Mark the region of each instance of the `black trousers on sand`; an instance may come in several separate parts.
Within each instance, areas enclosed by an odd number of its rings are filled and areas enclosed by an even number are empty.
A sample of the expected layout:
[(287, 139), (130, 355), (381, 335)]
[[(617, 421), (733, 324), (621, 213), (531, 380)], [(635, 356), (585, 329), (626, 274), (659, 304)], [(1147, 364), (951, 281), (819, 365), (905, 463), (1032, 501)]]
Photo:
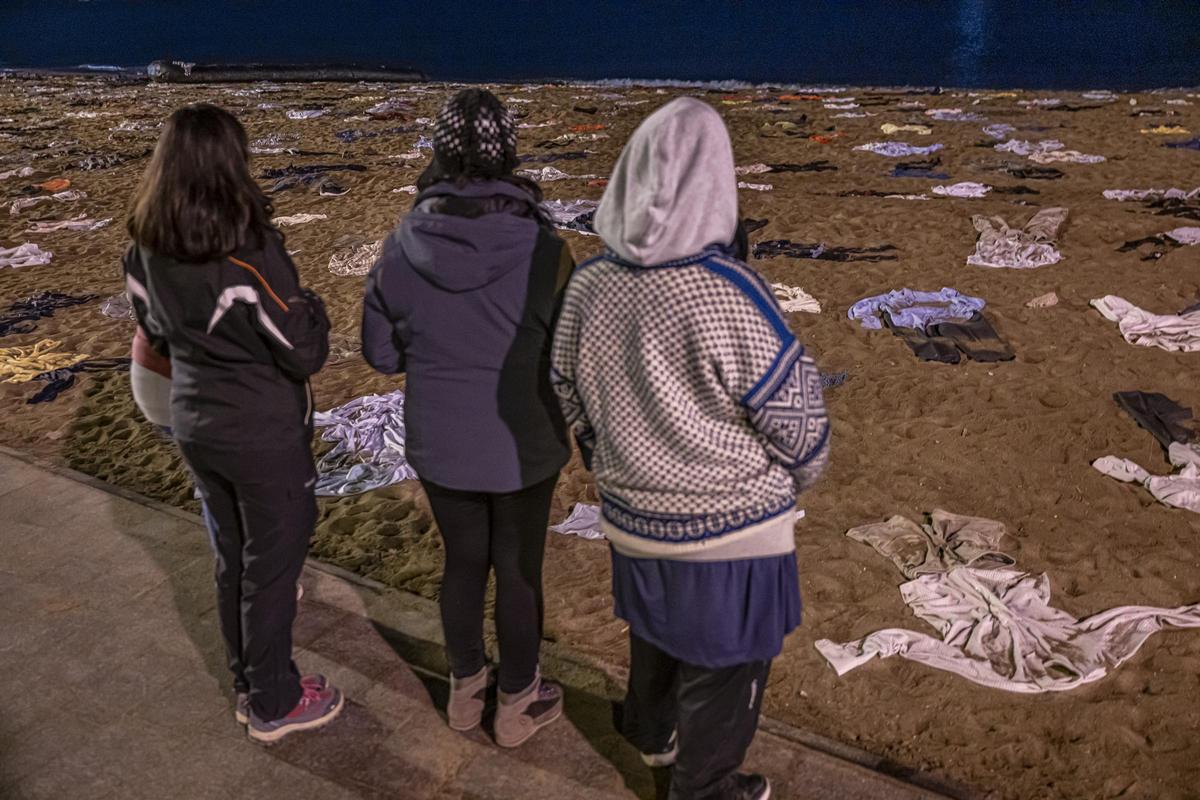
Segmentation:
[(558, 478), (557, 473), (545, 481), (509, 494), (458, 491), (422, 480), (445, 545), (445, 566), (439, 601), (451, 672), (455, 677), (464, 678), (475, 674), (487, 664), (482, 625), (489, 572), (494, 570), (496, 579), (495, 619), (500, 656), (498, 685), (501, 691), (515, 694), (528, 687), (536, 677), (543, 623), (542, 567), (551, 499)]
[(287, 715), (296, 705), (302, 694), (298, 672), (292, 660), (292, 628), (296, 613), (296, 589), (316, 520), (315, 471), (308, 439), (298, 434), (295, 443), (257, 449), (252, 453), (180, 441), (179, 445), (199, 489), (212, 521), (216, 553), (216, 579), (219, 619), (236, 691), (249, 693), (252, 710), (260, 720), (271, 721)]
[(669, 800), (717, 800), (729, 797), (728, 779), (738, 770), (755, 734), (770, 666), (770, 661), (751, 662), (721, 669), (710, 669), (684, 663), (631, 633), (629, 685), (623, 711), (622, 734), (644, 754), (667, 751), (672, 733), (677, 731), (678, 755), (671, 777)]

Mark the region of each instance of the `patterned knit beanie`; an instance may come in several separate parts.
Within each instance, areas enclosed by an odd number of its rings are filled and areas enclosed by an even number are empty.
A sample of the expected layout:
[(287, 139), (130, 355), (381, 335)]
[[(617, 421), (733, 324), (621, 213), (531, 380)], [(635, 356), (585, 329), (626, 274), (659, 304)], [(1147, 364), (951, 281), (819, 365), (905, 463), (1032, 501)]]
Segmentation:
[(491, 92), (483, 89), (464, 89), (447, 101), (436, 120), (433, 139), (435, 159), (441, 168), (440, 172), (448, 178), (496, 178), (511, 174), (518, 164), (517, 153), (517, 130), (510, 113)]

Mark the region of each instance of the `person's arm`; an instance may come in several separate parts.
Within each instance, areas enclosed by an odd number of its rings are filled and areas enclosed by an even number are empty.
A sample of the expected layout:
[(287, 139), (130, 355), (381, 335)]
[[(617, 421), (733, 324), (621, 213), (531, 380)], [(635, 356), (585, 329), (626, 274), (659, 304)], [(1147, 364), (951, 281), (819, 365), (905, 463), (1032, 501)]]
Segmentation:
[(557, 318), (551, 356), (551, 382), (557, 396), (566, 421), (573, 433), (586, 468), (591, 469), (595, 440), (595, 434), (578, 391), (576, 380), (582, 319), (579, 307), (579, 297), (568, 283)]
[(365, 287), (361, 328), (362, 353), (368, 364), (381, 373), (396, 374), (404, 372), (406, 367), (405, 351), (394, 321), (386, 303), (383, 291), (389, 253), (386, 243), (384, 250), (370, 272)]
[(328, 355), (328, 338), (330, 325), (322, 299), (313, 292), (300, 286), (297, 272), (280, 239), (273, 237), (264, 250), (261, 263), (252, 263), (231, 255), (228, 260), (238, 268), (245, 271), (250, 294), (236, 298), (256, 306), (255, 312), (251, 316), (258, 331), (270, 348), (275, 361), (283, 372), (293, 379), (303, 381), (320, 370)]

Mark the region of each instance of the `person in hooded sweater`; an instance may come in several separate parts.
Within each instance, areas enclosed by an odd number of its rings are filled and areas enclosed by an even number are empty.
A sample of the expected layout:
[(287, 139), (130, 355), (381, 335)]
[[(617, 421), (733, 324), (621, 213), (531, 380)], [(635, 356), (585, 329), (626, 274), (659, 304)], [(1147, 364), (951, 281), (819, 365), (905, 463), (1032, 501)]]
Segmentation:
[[(548, 377), (552, 333), (561, 294), (574, 266), (569, 250), (538, 207), (542, 197), (536, 184), (512, 174), (517, 164), (515, 123), (498, 99), (485, 89), (466, 89), (447, 101), (435, 123), (433, 161), (420, 178), (413, 208), (387, 240), (366, 284), (362, 325), (363, 356), (375, 369), (388, 374), (406, 373), (406, 456), (420, 477), (445, 545), (445, 566), (439, 600), (452, 678), (447, 722), (461, 732), (479, 725), (490, 683), (499, 684), (494, 736), (500, 746), (515, 747), (562, 714), (562, 687), (542, 679), (538, 665), (543, 616), (542, 567), (550, 504), (558, 475), (570, 456), (568, 433)], [(485, 599), (490, 571), (496, 578), (495, 618), (499, 651), (498, 670), (489, 665), (482, 635)]]
[[(315, 473), (311, 451), (312, 396), (308, 378), (319, 370), (327, 356), (329, 323), (320, 297), (302, 288), (280, 233), (271, 225), (271, 205), (250, 175), (246, 132), (234, 116), (214, 105), (201, 103), (180, 108), (169, 117), (135, 196), (127, 224), (133, 242), (122, 259), (126, 286), (137, 320), (135, 392), (151, 420), (169, 426), (202, 497), (215, 545), (218, 615), (237, 697), (234, 713), (252, 739), (267, 742), (329, 723), (343, 709), (343, 695), (320, 675), (300, 676), (292, 659), (292, 627), (296, 612), (297, 584), (316, 520)], [(162, 416), (163, 380), (170, 380), (168, 417)]]
[(610, 542), (615, 613), (630, 624), (630, 673), (621, 731), (651, 766), (672, 766), (670, 799), (765, 800), (771, 792), (765, 777), (737, 772), (756, 729), (771, 660), (781, 652), (783, 638), (800, 623), (800, 602), (794, 535), (797, 493), (813, 484), (827, 461), (829, 429), (817, 367), (791, 332), (766, 281), (739, 259), (736, 177), (730, 139), (718, 112), (695, 98), (677, 98), (649, 116), (633, 134), (619, 159), (595, 217), (594, 228), (608, 246), (604, 254), (581, 265), (569, 284), (554, 340), (552, 381), (601, 495), (601, 527)]

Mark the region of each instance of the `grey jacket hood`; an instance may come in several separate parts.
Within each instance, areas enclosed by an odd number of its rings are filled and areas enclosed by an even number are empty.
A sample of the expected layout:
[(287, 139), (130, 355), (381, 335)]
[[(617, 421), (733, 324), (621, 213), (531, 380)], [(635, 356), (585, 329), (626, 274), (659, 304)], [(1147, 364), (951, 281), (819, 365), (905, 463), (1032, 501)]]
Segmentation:
[(730, 137), (718, 112), (697, 98), (683, 97), (671, 101), (646, 118), (631, 137), (618, 160), (595, 217), (594, 229), (620, 258), (642, 265), (660, 264), (699, 253), (711, 244), (727, 244), (734, 240), (737, 223), (738, 197)]
[(460, 186), (449, 182), (434, 184), (419, 195), (412, 211), (403, 220), (396, 234), (399, 246), (415, 271), (427, 280), (446, 291), (459, 292), (475, 290), (494, 282), (515, 268), (528, 266), (537, 238), (538, 221), (503, 210), (472, 217), (419, 209), (424, 200), (441, 196), (482, 199), (497, 197), (511, 198), (534, 205), (534, 199), (521, 188), (502, 181), (479, 181)]

